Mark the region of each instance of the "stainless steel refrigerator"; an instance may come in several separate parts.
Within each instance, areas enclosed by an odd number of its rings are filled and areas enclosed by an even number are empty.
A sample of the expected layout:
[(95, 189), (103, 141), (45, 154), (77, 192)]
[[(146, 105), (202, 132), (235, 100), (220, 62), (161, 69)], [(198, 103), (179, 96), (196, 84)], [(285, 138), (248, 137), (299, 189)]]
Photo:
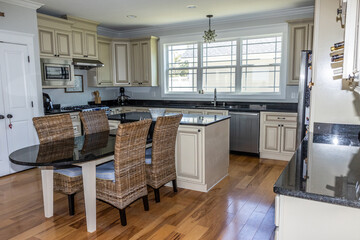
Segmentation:
[(296, 141), (297, 147), (306, 136), (309, 126), (310, 104), (310, 95), (312, 78), (311, 77), (312, 56), (312, 52), (304, 49), (301, 53), (301, 62), (299, 80), (298, 108), (297, 131), (297, 137)]

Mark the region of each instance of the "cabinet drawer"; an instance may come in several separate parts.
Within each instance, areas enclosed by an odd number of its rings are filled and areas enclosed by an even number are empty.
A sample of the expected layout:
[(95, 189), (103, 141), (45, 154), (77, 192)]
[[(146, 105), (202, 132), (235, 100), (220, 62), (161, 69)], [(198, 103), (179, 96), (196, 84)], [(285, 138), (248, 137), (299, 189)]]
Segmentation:
[(75, 120), (79, 120), (80, 119), (79, 114), (80, 113), (71, 113), (70, 116), (73, 121)]
[(271, 114), (266, 114), (265, 121), (280, 122), (278, 121), (295, 122), (297, 121), (297, 117), (296, 114), (292, 115), (287, 115)]
[(79, 124), (74, 124), (73, 122), (74, 135), (77, 136), (81, 136), (81, 125)]

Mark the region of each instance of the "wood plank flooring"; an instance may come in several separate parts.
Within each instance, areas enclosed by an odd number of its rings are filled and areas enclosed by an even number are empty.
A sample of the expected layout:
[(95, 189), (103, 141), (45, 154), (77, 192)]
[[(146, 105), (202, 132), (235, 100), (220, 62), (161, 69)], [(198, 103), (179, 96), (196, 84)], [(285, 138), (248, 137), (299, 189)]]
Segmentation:
[(208, 193), (204, 193), (182, 189), (177, 193), (172, 193), (172, 188), (164, 187), (160, 190), (161, 202), (155, 204), (153, 191), (149, 193), (150, 209), (149, 213), (143, 210), (142, 201), (137, 201), (127, 209), (127, 220), (129, 224), (125, 227), (121, 226), (118, 210), (97, 200), (97, 232), (87, 234), (84, 207), (83, 193), (75, 195), (75, 216), (68, 216), (67, 197), (59, 193), (54, 193), (54, 217), (48, 219), (44, 218), (43, 208), (40, 171), (35, 169), (0, 178), (0, 239), (30, 239), (34, 240), (43, 239), (77, 239), (162, 239), (183, 240), (240, 239), (245, 240), (249, 239), (260, 240), (273, 239), (274, 229), (274, 194), (272, 188), (274, 183), (288, 162), (263, 160), (250, 156), (230, 155), (230, 161), (229, 176), (222, 181)]

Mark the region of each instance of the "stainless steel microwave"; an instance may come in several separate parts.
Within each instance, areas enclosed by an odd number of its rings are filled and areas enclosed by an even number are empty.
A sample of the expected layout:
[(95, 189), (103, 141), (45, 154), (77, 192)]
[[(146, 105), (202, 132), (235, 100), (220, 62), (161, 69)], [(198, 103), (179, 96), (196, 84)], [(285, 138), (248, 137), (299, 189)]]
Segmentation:
[(71, 59), (46, 58), (42, 58), (41, 60), (42, 78), (42, 82), (43, 86), (48, 87), (57, 88), (61, 88), (74, 86), (74, 67)]

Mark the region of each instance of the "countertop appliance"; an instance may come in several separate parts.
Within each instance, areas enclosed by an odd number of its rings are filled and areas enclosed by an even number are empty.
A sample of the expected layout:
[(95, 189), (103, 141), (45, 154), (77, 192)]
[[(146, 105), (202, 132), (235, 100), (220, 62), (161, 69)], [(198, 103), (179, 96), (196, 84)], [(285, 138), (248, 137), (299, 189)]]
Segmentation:
[(55, 108), (53, 108), (53, 104), (50, 97), (47, 93), (43, 93), (43, 101), (44, 111), (47, 112), (51, 111)]
[(118, 104), (122, 105), (126, 105), (125, 104), (128, 100), (130, 97), (126, 95), (125, 96), (125, 91), (124, 87), (120, 87), (120, 96), (118, 96)]
[(302, 141), (306, 135), (307, 130), (309, 125), (310, 105), (310, 94), (312, 83), (311, 73), (312, 57), (312, 52), (308, 50), (301, 51), (301, 59), (300, 72), (299, 83), (298, 106), (297, 132), (296, 141), (296, 146), (299, 146)]
[(41, 60), (42, 82), (43, 86), (49, 86), (53, 87), (60, 86), (73, 86), (74, 82), (74, 67), (71, 59), (45, 58), (41, 58)]
[(233, 151), (241, 152), (254, 153), (259, 154), (259, 145), (260, 123), (260, 113), (240, 112), (229, 112), (230, 117), (230, 150)]

